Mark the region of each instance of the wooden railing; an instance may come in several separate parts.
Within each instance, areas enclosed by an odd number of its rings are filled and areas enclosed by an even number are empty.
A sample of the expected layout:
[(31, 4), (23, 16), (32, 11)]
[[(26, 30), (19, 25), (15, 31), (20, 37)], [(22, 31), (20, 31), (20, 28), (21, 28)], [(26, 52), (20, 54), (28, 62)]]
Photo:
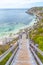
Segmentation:
[(36, 60), (39, 65), (43, 65), (43, 64), (36, 53), (37, 52), (42, 56), (43, 56), (43, 52), (32, 43), (30, 45), (30, 49)]
[(6, 63), (5, 65), (10, 65), (13, 60), (14, 57), (19, 48), (19, 46), (17, 46), (17, 47), (14, 51), (12, 55)]
[(18, 44), (19, 43), (15, 43), (13, 46), (6, 51), (1, 55), (0, 56), (0, 63), (12, 50), (13, 52), (13, 50)]

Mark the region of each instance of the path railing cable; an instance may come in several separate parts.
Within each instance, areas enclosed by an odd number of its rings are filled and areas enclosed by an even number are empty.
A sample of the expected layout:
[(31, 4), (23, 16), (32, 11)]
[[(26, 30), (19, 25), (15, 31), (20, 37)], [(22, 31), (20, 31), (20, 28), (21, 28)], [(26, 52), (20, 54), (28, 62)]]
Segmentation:
[(39, 65), (43, 65), (43, 64), (39, 58), (36, 53), (37, 52), (42, 56), (43, 56), (43, 52), (33, 44), (31, 42), (30, 47), (30, 49), (34, 56)]

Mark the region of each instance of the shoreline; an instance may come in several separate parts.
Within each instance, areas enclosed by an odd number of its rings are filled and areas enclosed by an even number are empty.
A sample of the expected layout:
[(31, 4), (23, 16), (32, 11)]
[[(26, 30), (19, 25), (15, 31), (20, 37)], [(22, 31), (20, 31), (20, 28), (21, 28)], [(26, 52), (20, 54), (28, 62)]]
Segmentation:
[[(33, 16), (35, 17), (31, 20), (33, 21), (28, 21), (31, 22), (27, 25), (23, 24), (20, 23), (18, 28), (17, 26), (17, 29), (10, 31), (1, 33), (0, 36), (0, 42), (2, 40), (3, 41), (4, 39), (5, 43), (7, 38), (9, 41), (9, 38), (14, 38), (12, 37), (16, 38), (16, 34), (18, 38), (18, 35), (20, 31), (20, 30), (32, 27), (34, 24), (35, 22), (36, 24), (35, 18), (37, 17)], [(21, 28), (20, 29), (20, 27), (21, 27)]]
[[(32, 22), (30, 24), (23, 27), (15, 31), (8, 32), (4, 32), (5, 35), (1, 36), (0, 35), (0, 39), (4, 37), (9, 37), (11, 35), (9, 34), (16, 35), (18, 33), (19, 33), (20, 30), (23, 29), (27, 28), (31, 26), (31, 28), (34, 24), (35, 23), (38, 21), (32, 20)], [(12, 34), (12, 32), (13, 32), (13, 33)]]
[[(34, 23), (38, 22), (34, 20), (36, 19), (33, 19), (31, 23), (28, 25), (24, 27), (23, 27), (17, 31), (16, 32), (15, 34), (12, 30), (13, 33), (8, 33), (7, 34), (9, 35), (3, 35), (5, 36), (0, 37), (0, 45), (2, 45), (6, 42), (6, 38), (8, 40), (14, 39), (12, 38), (17, 38), (19, 34), (16, 33), (19, 33), (21, 29), (24, 29), (32, 27), (34, 24)], [(11, 34), (13, 35), (10, 36), (10, 34)], [(10, 39), (10, 38), (11, 38), (12, 39)], [(3, 42), (4, 40), (4, 43)]]
[[(10, 35), (10, 34), (15, 35), (18, 33), (19, 33), (20, 30), (23, 29), (30, 27), (31, 27), (35, 24), (34, 23), (38, 22), (34, 20), (36, 19), (33, 19), (28, 25), (24, 25), (24, 26), (16, 30), (11, 31), (9, 32), (10, 31), (6, 32), (2, 32), (4, 33), (0, 35), (0, 38), (7, 37), (11, 36)], [(3, 36), (3, 34), (4, 34), (4, 35)]]

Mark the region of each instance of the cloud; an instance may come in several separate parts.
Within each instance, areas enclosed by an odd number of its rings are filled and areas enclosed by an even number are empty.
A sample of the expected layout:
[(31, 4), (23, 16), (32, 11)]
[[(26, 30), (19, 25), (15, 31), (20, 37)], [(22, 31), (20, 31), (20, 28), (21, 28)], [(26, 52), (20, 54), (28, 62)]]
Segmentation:
[(43, 0), (0, 0), (0, 8), (21, 8), (27, 6), (27, 4), (38, 2), (43, 2)]

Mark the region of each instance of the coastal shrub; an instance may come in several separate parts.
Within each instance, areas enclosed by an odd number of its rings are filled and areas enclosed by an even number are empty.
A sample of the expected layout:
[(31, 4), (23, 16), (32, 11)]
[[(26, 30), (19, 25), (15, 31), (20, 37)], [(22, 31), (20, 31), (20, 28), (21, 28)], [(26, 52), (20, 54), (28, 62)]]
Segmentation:
[(12, 53), (11, 51), (0, 63), (0, 65), (5, 65), (9, 58), (11, 57)]
[[(31, 28), (31, 33), (29, 33), (30, 34), (30, 39), (34, 41), (34, 44), (38, 44), (38, 48), (43, 51), (43, 7), (36, 7), (32, 9), (34, 12), (31, 13), (36, 13), (37, 14), (36, 17), (37, 19), (36, 20), (37, 20), (37, 23), (33, 25), (33, 28)], [(40, 55), (40, 53), (37, 53), (38, 56), (43, 63), (43, 56)], [(38, 14), (37, 13), (38, 13)]]
[(40, 53), (37, 53), (38, 56), (42, 62), (43, 64), (43, 55), (42, 57)]
[(38, 31), (38, 33), (43, 33), (43, 28), (39, 28)]
[(14, 38), (12, 41), (4, 45), (0, 45), (0, 55), (4, 53), (4, 52), (10, 48), (11, 44), (15, 44), (18, 39), (19, 38)]
[(43, 50), (43, 37), (39, 36), (41, 37), (38, 37), (36, 41), (38, 42), (39, 46), (40, 49)]

